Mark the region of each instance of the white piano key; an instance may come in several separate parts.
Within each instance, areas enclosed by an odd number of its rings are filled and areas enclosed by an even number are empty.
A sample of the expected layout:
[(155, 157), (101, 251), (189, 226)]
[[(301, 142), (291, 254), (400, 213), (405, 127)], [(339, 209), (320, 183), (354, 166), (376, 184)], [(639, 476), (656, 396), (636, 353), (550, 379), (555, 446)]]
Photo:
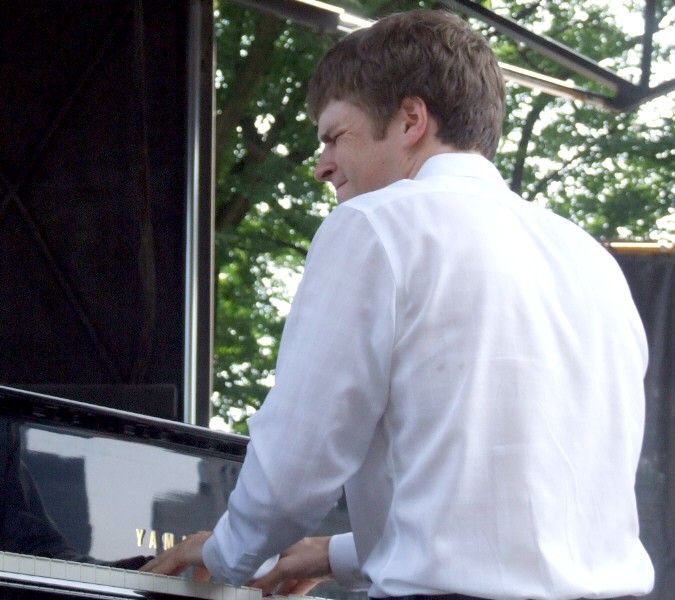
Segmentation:
[(190, 580), (185, 580), (188, 584), (188, 595), (199, 598), (205, 599), (209, 599), (209, 582)]
[(110, 576), (111, 568), (106, 566), (100, 565), (96, 565), (95, 570), (95, 583), (103, 585), (110, 585)]
[(226, 593), (227, 588), (232, 586), (227, 586), (221, 583), (209, 582), (208, 594), (206, 597), (210, 600), (222, 600), (227, 597)]
[(139, 589), (140, 579), (138, 571), (124, 570), (124, 583), (121, 587), (132, 589)]
[(19, 558), (19, 573), (25, 574), (34, 575), (35, 562), (34, 557), (30, 556), (21, 555)]
[(200, 582), (200, 591), (201, 597), (208, 600), (213, 600), (215, 597), (218, 600), (222, 599), (222, 584), (216, 584), (207, 580), (206, 582)]
[(50, 576), (56, 578), (65, 579), (66, 573), (66, 565), (65, 561), (58, 559), (52, 559), (50, 563)]
[(34, 562), (34, 574), (38, 576), (46, 577), (50, 577), (51, 567), (51, 559), (43, 557), (35, 557)]
[(230, 585), (222, 585), (222, 600), (237, 600), (237, 592), (236, 588)]
[(249, 600), (248, 588), (241, 588), (241, 587), (235, 589), (236, 596), (235, 600)]
[(168, 587), (168, 593), (170, 593), (179, 596), (184, 596), (188, 597), (193, 589), (191, 585), (192, 581), (180, 578), (173, 578)]
[(81, 564), (81, 581), (85, 583), (96, 583), (96, 566), (92, 564)]
[(80, 581), (81, 577), (81, 563), (71, 562), (65, 562), (65, 576), (64, 578), (70, 581)]
[(145, 591), (153, 591), (153, 581), (154, 575), (151, 573), (139, 572), (138, 589)]
[(8, 552), (4, 554), (4, 560), (3, 567), (5, 571), (17, 573), (19, 572), (20, 560), (20, 555), (13, 553)]
[(247, 587), (243, 586), (244, 587), (236, 588), (236, 600), (262, 600), (262, 593), (260, 589)]
[(125, 570), (116, 568), (110, 568), (110, 578), (109, 583), (110, 585), (123, 588), (125, 584)]
[(167, 593), (169, 589), (169, 582), (171, 578), (163, 575), (153, 574), (152, 581), (152, 591), (158, 592)]

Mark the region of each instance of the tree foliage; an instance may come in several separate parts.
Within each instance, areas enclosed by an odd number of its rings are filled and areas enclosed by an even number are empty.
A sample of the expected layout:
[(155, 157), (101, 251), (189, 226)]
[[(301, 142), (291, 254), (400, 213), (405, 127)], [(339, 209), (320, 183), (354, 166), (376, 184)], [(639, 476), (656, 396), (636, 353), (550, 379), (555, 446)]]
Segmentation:
[[(216, 312), (214, 405), (236, 430), (245, 431), (245, 410), (259, 408), (271, 383), (286, 308), (293, 291), (286, 283), (299, 277), (311, 238), (333, 203), (332, 193), (312, 178), (317, 146), (315, 127), (305, 115), (305, 87), (318, 60), (337, 37), (222, 1), (216, 11), (217, 76), (216, 175)], [(633, 112), (619, 114), (509, 84), (504, 138), (495, 162), (513, 189), (523, 196), (573, 220), (600, 239), (627, 237), (646, 240), (658, 230), (657, 220), (672, 213), (675, 190), (675, 128), (672, 121), (673, 97), (656, 100)], [(639, 77), (641, 40), (620, 25), (606, 2), (559, 3), (554, 0), (494, 0), (492, 9), (597, 61), (627, 78)], [(479, 23), (473, 22), (491, 41), (500, 61), (541, 72), (599, 91), (598, 87)], [(426, 5), (408, 0), (340, 2), (347, 11), (367, 18)], [(672, 45), (665, 36), (655, 37), (654, 68), (671, 61)], [(657, 1), (657, 22), (660, 30), (672, 29), (675, 11), (668, 0)], [(642, 2), (627, 1), (628, 10), (641, 9)]]

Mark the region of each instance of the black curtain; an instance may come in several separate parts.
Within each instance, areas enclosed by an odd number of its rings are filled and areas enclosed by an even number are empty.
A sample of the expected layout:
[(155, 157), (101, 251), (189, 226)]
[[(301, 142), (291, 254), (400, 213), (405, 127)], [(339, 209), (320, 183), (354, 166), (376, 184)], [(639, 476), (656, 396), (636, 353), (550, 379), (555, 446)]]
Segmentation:
[(0, 0), (0, 289), (0, 346), (4, 354), (0, 366), (1, 384), (30, 387), (53, 394), (171, 418), (181, 418), (178, 394), (183, 389), (184, 307), (188, 5), (187, 0)]

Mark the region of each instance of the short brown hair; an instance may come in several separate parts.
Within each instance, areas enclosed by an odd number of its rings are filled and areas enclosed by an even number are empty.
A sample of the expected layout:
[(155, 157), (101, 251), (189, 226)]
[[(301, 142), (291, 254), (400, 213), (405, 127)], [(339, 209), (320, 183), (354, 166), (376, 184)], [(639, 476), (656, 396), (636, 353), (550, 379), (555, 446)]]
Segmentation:
[(331, 100), (348, 100), (367, 112), (373, 121), (377, 137), (383, 137), (391, 120), (405, 98), (418, 97), (423, 99), (439, 127), (438, 136), (442, 142), (454, 145), (457, 149), (478, 151), (489, 159), (494, 157), (501, 133), (504, 115), (504, 80), (495, 56), (485, 39), (459, 17), (440, 10), (420, 10), (387, 16), (372, 26), (355, 31), (341, 40), (326, 53), (309, 85), (307, 101), (310, 116), (315, 122)]

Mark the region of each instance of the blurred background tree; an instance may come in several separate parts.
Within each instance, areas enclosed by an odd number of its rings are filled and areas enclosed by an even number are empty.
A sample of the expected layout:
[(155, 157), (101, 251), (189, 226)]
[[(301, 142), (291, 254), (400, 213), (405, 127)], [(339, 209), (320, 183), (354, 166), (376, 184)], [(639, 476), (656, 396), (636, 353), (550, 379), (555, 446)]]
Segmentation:
[[(259, 407), (273, 382), (275, 362), (283, 324), (313, 234), (334, 203), (332, 191), (312, 178), (318, 143), (315, 128), (305, 113), (306, 85), (320, 57), (338, 37), (222, 1), (216, 11), (217, 74), (216, 79), (216, 308), (214, 406), (227, 427), (246, 434), (246, 417)], [(673, 94), (656, 99), (631, 112), (618, 114), (509, 83), (503, 141), (495, 162), (511, 187), (527, 200), (536, 202), (574, 221), (601, 241), (616, 239), (648, 240), (672, 235), (675, 193), (675, 138)], [(483, 4), (533, 31), (556, 40), (634, 82), (640, 78), (643, 1), (561, 3), (556, 0), (497, 0)], [(597, 91), (601, 89), (473, 19), (472, 24), (489, 38), (500, 61), (544, 73)], [(657, 5), (651, 86), (673, 77), (673, 35), (675, 12), (672, 0), (659, 0)], [(344, 1), (339, 5), (357, 16), (374, 19), (394, 11), (441, 5), (401, 0)]]

